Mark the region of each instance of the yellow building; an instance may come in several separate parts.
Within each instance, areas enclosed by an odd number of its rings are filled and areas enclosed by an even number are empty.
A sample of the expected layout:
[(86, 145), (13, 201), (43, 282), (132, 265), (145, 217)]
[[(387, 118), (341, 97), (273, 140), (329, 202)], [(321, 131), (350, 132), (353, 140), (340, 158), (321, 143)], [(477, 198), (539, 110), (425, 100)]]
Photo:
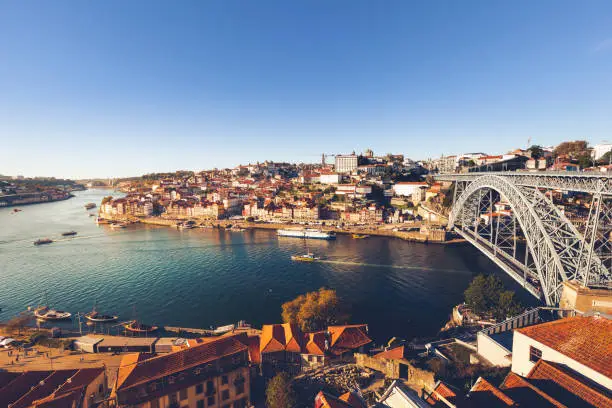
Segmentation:
[(243, 408), (250, 406), (250, 383), (248, 347), (234, 337), (222, 337), (208, 340), (189, 348), (162, 356), (149, 358), (149, 354), (141, 353), (127, 354), (122, 360), (113, 394), (118, 407), (143, 408)]

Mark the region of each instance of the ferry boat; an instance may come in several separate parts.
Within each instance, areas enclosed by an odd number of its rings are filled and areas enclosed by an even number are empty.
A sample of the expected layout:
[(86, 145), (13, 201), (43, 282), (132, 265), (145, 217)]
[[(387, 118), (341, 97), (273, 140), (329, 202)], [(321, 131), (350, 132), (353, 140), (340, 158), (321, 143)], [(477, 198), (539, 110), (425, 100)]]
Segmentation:
[(320, 259), (320, 258), (314, 256), (314, 254), (310, 253), (305, 253), (307, 254), (299, 255), (295, 255), (291, 256), (291, 260), (293, 261), (302, 262), (314, 262)]
[(34, 310), (34, 316), (38, 319), (48, 321), (53, 321), (66, 320), (71, 318), (71, 313), (63, 311), (51, 309), (47, 306), (43, 306)]
[(277, 236), (291, 237), (307, 239), (318, 239), (331, 240), (336, 239), (336, 234), (333, 232), (329, 232), (323, 231), (319, 229), (281, 229), (277, 230)]
[(362, 239), (369, 238), (369, 235), (361, 234), (354, 234), (352, 235), (353, 239)]
[(97, 205), (94, 203), (88, 203), (84, 206), (86, 210), (90, 210), (91, 209), (96, 208)]
[(176, 226), (179, 229), (192, 229), (196, 227), (195, 223), (189, 222), (185, 223), (177, 223)]
[(41, 245), (50, 244), (54, 241), (48, 238), (44, 238), (43, 239), (39, 239), (33, 243), (37, 246)]
[(156, 331), (159, 328), (156, 326), (151, 326), (140, 323), (136, 320), (132, 320), (132, 321), (125, 322), (122, 326), (123, 326), (125, 330), (126, 330), (133, 333), (148, 333)]
[(64, 236), (73, 236), (77, 235), (77, 232), (75, 231), (68, 231), (70, 232), (65, 232), (60, 235)]

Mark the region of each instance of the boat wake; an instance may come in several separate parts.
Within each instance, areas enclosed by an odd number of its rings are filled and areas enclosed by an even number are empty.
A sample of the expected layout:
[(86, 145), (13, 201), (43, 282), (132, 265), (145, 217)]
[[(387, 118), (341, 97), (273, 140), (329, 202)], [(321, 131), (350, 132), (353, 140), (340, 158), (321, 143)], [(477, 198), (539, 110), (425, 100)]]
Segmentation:
[(422, 266), (416, 266), (394, 265), (375, 264), (358, 262), (344, 261), (334, 260), (322, 259), (317, 261), (317, 263), (324, 263), (340, 265), (355, 266), (363, 266), (370, 267), (387, 268), (424, 271), (441, 272), (466, 273), (470, 271), (452, 269), (438, 268), (434, 268)]

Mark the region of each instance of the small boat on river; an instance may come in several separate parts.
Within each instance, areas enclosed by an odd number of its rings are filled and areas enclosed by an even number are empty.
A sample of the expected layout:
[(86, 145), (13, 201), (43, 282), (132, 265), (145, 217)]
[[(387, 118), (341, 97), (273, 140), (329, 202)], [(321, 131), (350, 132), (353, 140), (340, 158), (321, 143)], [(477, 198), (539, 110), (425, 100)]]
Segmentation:
[(314, 257), (316, 256), (312, 253), (305, 253), (307, 254), (299, 255), (295, 255), (291, 256), (291, 260), (293, 261), (302, 262), (314, 262), (321, 259), (318, 257)]
[(34, 315), (37, 319), (47, 321), (54, 321), (67, 320), (71, 318), (71, 313), (59, 310), (52, 309), (47, 306), (43, 306), (34, 310)]
[(122, 223), (111, 223), (110, 225), (111, 229), (121, 229), (126, 228), (126, 225)]
[(352, 235), (353, 239), (362, 239), (369, 238), (369, 235), (361, 234), (354, 234)]
[(70, 232), (65, 232), (61, 234), (61, 235), (65, 237), (68, 236), (73, 236), (77, 235), (77, 232), (75, 231), (68, 231)]
[(41, 245), (50, 244), (54, 241), (48, 238), (44, 238), (43, 239), (39, 239), (33, 243), (37, 246)]
[(86, 210), (90, 210), (91, 209), (96, 208), (96, 204), (94, 203), (88, 203), (84, 206)]
[(158, 328), (158, 326), (152, 326), (141, 323), (135, 320), (131, 320), (133, 321), (129, 321), (122, 324), (125, 330), (134, 333), (138, 333), (142, 334), (149, 333), (156, 331)]

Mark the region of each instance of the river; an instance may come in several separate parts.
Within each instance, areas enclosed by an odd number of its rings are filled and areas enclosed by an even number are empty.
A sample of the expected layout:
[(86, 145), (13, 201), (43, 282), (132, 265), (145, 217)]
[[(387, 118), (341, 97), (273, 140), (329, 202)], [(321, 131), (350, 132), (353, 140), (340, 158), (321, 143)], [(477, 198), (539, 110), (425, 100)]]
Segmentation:
[[(198, 229), (180, 231), (172, 228), (138, 225), (117, 231), (96, 223), (84, 208), (86, 202), (99, 203), (109, 190), (89, 190), (75, 193), (76, 197), (69, 200), (21, 207), (22, 212), (13, 213), (11, 208), (0, 209), (0, 309), (0, 320), (6, 320), (29, 307), (42, 303), (46, 291), (50, 306), (75, 313), (90, 311), (95, 301), (103, 313), (116, 313), (126, 320), (135, 315), (145, 323), (186, 327), (209, 327), (245, 320), (255, 325), (280, 322), (281, 304), (300, 294), (322, 287), (333, 288), (350, 307), (353, 323), (369, 323), (370, 333), (379, 343), (393, 336), (410, 338), (434, 335), (447, 320), (452, 307), (462, 300), (463, 292), (475, 274), (496, 272), (512, 290), (522, 291), (484, 256), (468, 244), (445, 245), (410, 243), (397, 239), (378, 237), (360, 240), (340, 235), (336, 241), (309, 241), (309, 249), (329, 262), (295, 263), (289, 259), (292, 254), (304, 252), (304, 242), (298, 239), (277, 237), (275, 231), (257, 230), (238, 232)], [(58, 240), (50, 245), (34, 246), (32, 242), (43, 236)], [(62, 238), (60, 233), (72, 230), (79, 232), (75, 238)], [(522, 292), (520, 298), (530, 299)]]

